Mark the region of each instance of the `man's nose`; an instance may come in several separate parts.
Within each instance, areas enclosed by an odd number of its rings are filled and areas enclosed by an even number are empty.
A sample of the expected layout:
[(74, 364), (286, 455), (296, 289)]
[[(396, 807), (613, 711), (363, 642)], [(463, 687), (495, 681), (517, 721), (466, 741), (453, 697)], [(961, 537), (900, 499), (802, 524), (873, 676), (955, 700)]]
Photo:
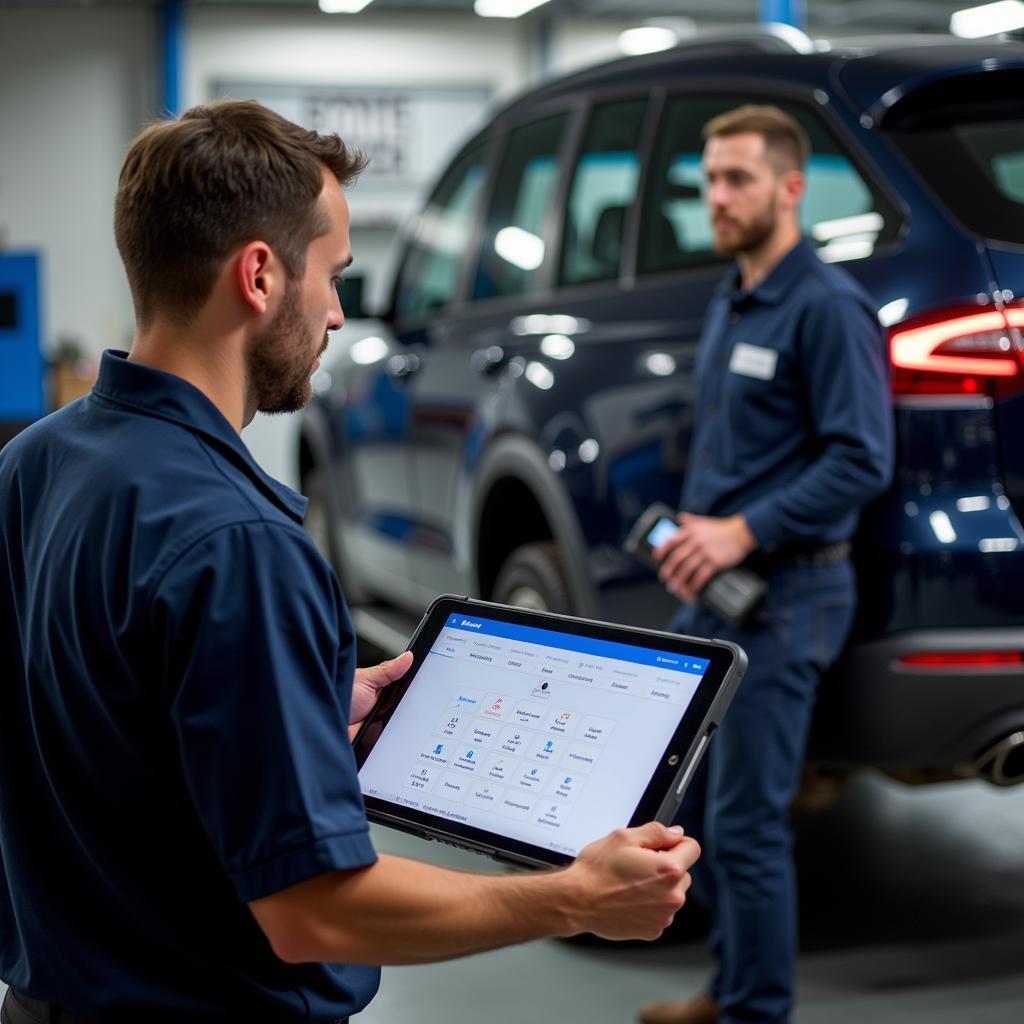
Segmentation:
[(340, 297), (335, 290), (334, 300), (328, 312), (327, 330), (340, 330), (343, 326), (345, 322), (345, 316), (340, 301)]

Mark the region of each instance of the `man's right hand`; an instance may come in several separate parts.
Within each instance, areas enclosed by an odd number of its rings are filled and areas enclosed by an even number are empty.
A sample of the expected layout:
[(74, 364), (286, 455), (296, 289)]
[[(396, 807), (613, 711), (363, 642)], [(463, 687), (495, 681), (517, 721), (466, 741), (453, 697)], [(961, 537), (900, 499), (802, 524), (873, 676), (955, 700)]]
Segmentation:
[(572, 933), (590, 932), (608, 939), (654, 939), (659, 937), (685, 902), (685, 895), (691, 884), (689, 870), (700, 855), (700, 847), (677, 826), (671, 828), (652, 822), (640, 827), (618, 830), (584, 848), (566, 872), (578, 885), (579, 908)]
[(638, 828), (622, 829), (587, 846), (567, 869), (510, 875), (479, 875), (454, 871), (383, 854), (374, 863), (361, 868), (325, 872), (248, 904), (276, 954), (285, 961), (390, 964), (433, 962), (548, 936), (568, 936), (588, 931), (610, 939), (657, 939), (683, 904), (690, 881), (688, 871), (699, 855), (698, 843), (683, 836), (682, 830), (651, 823)]

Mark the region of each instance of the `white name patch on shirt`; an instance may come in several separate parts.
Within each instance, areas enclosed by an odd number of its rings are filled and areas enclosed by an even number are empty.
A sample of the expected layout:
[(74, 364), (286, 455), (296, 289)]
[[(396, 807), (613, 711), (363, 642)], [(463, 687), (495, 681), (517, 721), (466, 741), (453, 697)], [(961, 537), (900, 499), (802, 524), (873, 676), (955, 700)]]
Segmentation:
[(737, 342), (733, 349), (729, 365), (730, 372), (766, 381), (774, 379), (776, 372), (778, 357), (778, 351), (745, 343)]

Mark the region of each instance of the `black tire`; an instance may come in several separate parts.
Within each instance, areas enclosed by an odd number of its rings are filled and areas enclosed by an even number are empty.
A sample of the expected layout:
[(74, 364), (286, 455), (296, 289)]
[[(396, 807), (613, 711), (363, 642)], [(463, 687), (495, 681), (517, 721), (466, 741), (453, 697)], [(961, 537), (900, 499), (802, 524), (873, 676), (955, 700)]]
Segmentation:
[(537, 542), (524, 545), (514, 550), (505, 561), (498, 573), (492, 595), (494, 602), (516, 605), (534, 610), (571, 614), (573, 609), (568, 584), (561, 554), (554, 542)]
[(337, 570), (337, 551), (331, 524), (331, 514), (327, 494), (327, 485), (322, 469), (314, 469), (305, 476), (302, 483), (302, 490), (308, 501), (306, 513), (303, 526), (324, 558)]

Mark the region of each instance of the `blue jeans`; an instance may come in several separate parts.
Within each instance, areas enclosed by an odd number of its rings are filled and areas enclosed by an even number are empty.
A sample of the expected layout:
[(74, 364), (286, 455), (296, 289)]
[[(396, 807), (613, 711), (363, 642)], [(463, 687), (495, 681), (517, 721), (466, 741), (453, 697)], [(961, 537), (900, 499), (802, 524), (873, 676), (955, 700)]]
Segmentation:
[(676, 818), (703, 846), (703, 855), (693, 872), (695, 889), (712, 914), (710, 949), (718, 964), (709, 992), (719, 1005), (723, 1024), (788, 1022), (793, 998), (793, 977), (797, 943), (796, 885), (788, 809), (798, 787), (815, 697), (821, 674), (838, 656), (850, 631), (856, 598), (855, 579), (851, 565), (786, 568), (771, 573), (765, 601), (755, 619), (742, 628), (730, 627), (700, 605), (682, 607), (670, 624), (671, 631), (734, 641), (747, 650), (749, 668)]

